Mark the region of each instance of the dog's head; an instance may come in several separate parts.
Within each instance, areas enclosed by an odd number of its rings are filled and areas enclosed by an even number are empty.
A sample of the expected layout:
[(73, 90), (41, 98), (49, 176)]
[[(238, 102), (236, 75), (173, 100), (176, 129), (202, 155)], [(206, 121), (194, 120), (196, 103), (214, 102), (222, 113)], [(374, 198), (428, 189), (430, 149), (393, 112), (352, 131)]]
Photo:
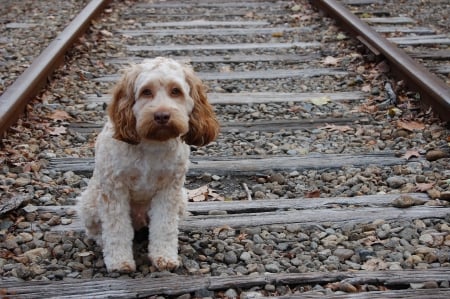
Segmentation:
[(205, 145), (214, 140), (218, 136), (219, 126), (212, 108), (207, 99), (205, 88), (201, 80), (197, 77), (189, 66), (181, 64), (172, 59), (157, 57), (126, 69), (122, 77), (114, 88), (111, 102), (108, 110), (109, 116), (115, 128), (114, 138), (132, 144), (137, 144), (144, 139), (160, 141), (165, 141), (172, 138), (181, 137), (187, 144), (200, 146)]

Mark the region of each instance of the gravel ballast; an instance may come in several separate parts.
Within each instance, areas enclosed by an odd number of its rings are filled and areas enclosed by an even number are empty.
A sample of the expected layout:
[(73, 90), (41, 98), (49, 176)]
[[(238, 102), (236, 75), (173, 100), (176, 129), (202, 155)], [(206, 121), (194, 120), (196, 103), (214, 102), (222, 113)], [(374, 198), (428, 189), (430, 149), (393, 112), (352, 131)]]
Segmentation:
[[(333, 101), (326, 98), (297, 102), (275, 103), (217, 104), (215, 109), (221, 123), (254, 124), (260, 122), (332, 119), (345, 120), (345, 125), (324, 124), (296, 129), (282, 128), (271, 131), (251, 130), (241, 127), (221, 133), (216, 141), (205, 147), (191, 149), (194, 159), (225, 158), (297, 157), (318, 154), (363, 154), (389, 152), (405, 161), (400, 165), (376, 165), (273, 171), (237, 176), (208, 173), (187, 178), (187, 188), (191, 189), (207, 185), (227, 201), (248, 200), (250, 194), (252, 201), (277, 200), (305, 197), (310, 199), (395, 194), (422, 192), (427, 200), (409, 199), (413, 203), (396, 202), (391, 205), (403, 208), (409, 205), (448, 209), (450, 193), (449, 129), (429, 111), (420, 111), (415, 95), (390, 77), (381, 63), (359, 51), (359, 43), (351, 39), (332, 22), (313, 10), (307, 0), (273, 5), (265, 14), (251, 7), (244, 16), (235, 16), (233, 20), (266, 20), (274, 26), (303, 27), (302, 32), (244, 36), (156, 36), (134, 37), (117, 31), (144, 29), (149, 19), (144, 10), (134, 9), (135, 1), (114, 1), (68, 54), (66, 64), (57, 70), (45, 91), (30, 103), (26, 115), (2, 139), (0, 154), (0, 204), (14, 200), (20, 203), (18, 207), (0, 215), (0, 279), (20, 281), (158, 277), (168, 275), (189, 275), (222, 276), (345, 271), (424, 270), (450, 267), (450, 218), (446, 217), (394, 221), (382, 219), (360, 222), (261, 225), (235, 228), (232, 223), (222, 227), (179, 232), (180, 268), (171, 273), (160, 273), (148, 262), (146, 232), (136, 233), (134, 251), (138, 270), (128, 275), (106, 272), (100, 247), (78, 230), (63, 230), (78, 222), (75, 210), (70, 207), (88, 183), (89, 174), (53, 170), (49, 163), (56, 158), (93, 158), (96, 133), (72, 129), (70, 124), (87, 122), (102, 125), (105, 118), (105, 103), (86, 101), (89, 94), (107, 95), (114, 83), (95, 80), (116, 73), (125, 65), (113, 63), (112, 59), (144, 58), (162, 54), (187, 56), (285, 54), (312, 55), (312, 59), (300, 63), (266, 62), (212, 63), (192, 62), (195, 71), (224, 73), (337, 67), (348, 74), (273, 79), (205, 80), (211, 93), (261, 92), (364, 92), (361, 100)], [(59, 28), (42, 36), (34, 36), (42, 48), (82, 7), (84, 2), (67, 3), (54, 14), (42, 13), (44, 6), (57, 7), (52, 1), (43, 1), (39, 9), (31, 5), (10, 7), (1, 24), (2, 31), (7, 32), (6, 41), (0, 40), (0, 48), (6, 60), (0, 63), (3, 91), (38, 51), (27, 49), (14, 59), (10, 58), (18, 32), (4, 26), (12, 22), (22, 22), (18, 15), (34, 14), (33, 21), (40, 28)], [(129, 52), (126, 45), (197, 44), (299, 42), (321, 42), (320, 48), (243, 51), (223, 51)], [(269, 284), (245, 290), (234, 288), (223, 290), (224, 296), (247, 298), (254, 296), (286, 295), (308, 291), (326, 295), (383, 289), (377, 285), (309, 285), (304, 287)], [(386, 82), (392, 84), (400, 100), (395, 107), (389, 104)], [(335, 202), (334, 209), (358, 209), (343, 202)], [(203, 9), (183, 8), (183, 14), (204, 13)], [(433, 283), (436, 288), (449, 288), (448, 280)], [(218, 294), (206, 292), (185, 296), (212, 297)], [(180, 14), (180, 8), (165, 9), (167, 15)], [(27, 34), (42, 32), (34, 27), (26, 30)], [(227, 216), (227, 212), (218, 210), (209, 214)], [(209, 20), (222, 20), (223, 16), (210, 15)], [(170, 20), (158, 14), (153, 21)], [(68, 11), (64, 18), (59, 12)]]

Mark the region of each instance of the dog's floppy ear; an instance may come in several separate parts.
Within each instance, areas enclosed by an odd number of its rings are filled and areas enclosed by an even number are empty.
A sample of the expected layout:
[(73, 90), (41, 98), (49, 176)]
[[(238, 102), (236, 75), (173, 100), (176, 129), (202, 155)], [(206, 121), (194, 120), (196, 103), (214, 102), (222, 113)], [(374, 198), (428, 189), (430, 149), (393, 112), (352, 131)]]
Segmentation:
[(120, 80), (116, 84), (113, 90), (111, 103), (108, 108), (108, 114), (114, 126), (115, 131), (113, 137), (118, 140), (133, 144), (137, 144), (141, 141), (136, 130), (136, 120), (132, 108), (135, 102), (134, 87), (136, 78), (139, 73), (139, 66), (135, 65), (125, 70)]
[(191, 145), (202, 146), (207, 144), (217, 138), (219, 131), (219, 124), (216, 118), (213, 108), (208, 101), (206, 94), (206, 89), (201, 80), (197, 77), (189, 66), (185, 66), (184, 69), (186, 80), (190, 87), (190, 96), (194, 101), (194, 107), (189, 119), (189, 130), (187, 134), (183, 136), (183, 138), (187, 144)]

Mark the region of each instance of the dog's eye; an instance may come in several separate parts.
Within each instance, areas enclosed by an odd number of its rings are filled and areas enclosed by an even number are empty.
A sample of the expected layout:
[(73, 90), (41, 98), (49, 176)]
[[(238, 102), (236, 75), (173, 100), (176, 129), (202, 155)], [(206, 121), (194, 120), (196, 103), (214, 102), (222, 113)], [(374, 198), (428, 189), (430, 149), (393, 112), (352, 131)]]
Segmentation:
[(171, 95), (177, 97), (182, 95), (182, 91), (178, 88), (176, 88), (176, 87), (171, 90)]
[(143, 97), (144, 96), (151, 97), (153, 94), (151, 90), (147, 88), (148, 89), (144, 89), (142, 92)]

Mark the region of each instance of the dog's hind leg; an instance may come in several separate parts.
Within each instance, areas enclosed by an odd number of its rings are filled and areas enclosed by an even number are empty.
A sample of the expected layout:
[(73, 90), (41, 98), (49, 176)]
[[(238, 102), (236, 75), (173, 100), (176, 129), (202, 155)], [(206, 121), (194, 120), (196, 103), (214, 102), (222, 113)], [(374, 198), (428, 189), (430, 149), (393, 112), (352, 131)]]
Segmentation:
[(88, 237), (94, 239), (101, 246), (101, 220), (98, 213), (98, 198), (100, 194), (99, 190), (91, 185), (88, 186), (88, 187), (82, 194), (78, 199), (77, 207), (77, 211), (82, 223), (86, 230)]

